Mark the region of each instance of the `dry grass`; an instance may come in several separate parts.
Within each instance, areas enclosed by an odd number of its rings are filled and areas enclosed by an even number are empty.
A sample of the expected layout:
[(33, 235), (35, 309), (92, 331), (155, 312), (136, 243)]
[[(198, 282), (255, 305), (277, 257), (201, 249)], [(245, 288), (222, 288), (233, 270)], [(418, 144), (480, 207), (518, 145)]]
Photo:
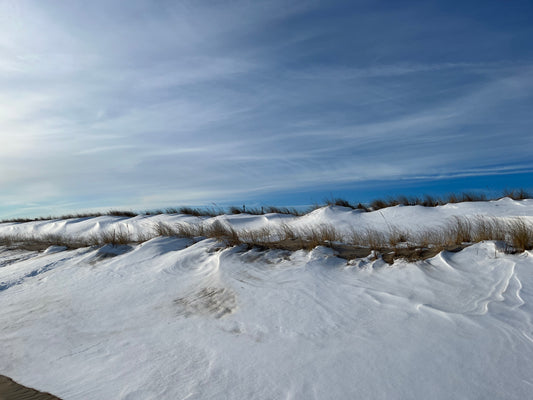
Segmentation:
[(322, 224), (318, 226), (304, 229), (302, 237), (306, 243), (306, 248), (314, 248), (318, 246), (331, 246), (331, 243), (336, 241), (341, 240), (341, 237), (333, 225), (327, 224)]
[(106, 244), (119, 245), (123, 245), (131, 243), (134, 241), (133, 236), (129, 231), (124, 228), (121, 227), (117, 228), (113, 228), (103, 232), (96, 237), (94, 244), (97, 245)]
[(508, 239), (513, 248), (519, 251), (524, 251), (533, 249), (533, 225), (529, 223), (523, 219), (518, 218), (509, 222), (507, 231)]
[(523, 189), (521, 189), (504, 191), (502, 197), (490, 198), (490, 199), (483, 193), (463, 192), (465, 193), (452, 193), (441, 197), (437, 197), (427, 194), (421, 197), (409, 197), (402, 195), (385, 199), (376, 199), (369, 203), (369, 210), (374, 211), (385, 208), (400, 205), (409, 206), (420, 205), (426, 207), (433, 207), (453, 203), (498, 200), (504, 197), (508, 197), (515, 200), (522, 200), (532, 198), (532, 195)]
[(216, 239), (225, 243), (229, 246), (233, 246), (241, 244), (242, 242), (236, 230), (232, 227), (221, 222), (218, 220), (210, 225), (205, 227), (205, 236)]
[(156, 236), (160, 236), (181, 237), (190, 238), (205, 237), (214, 238), (225, 243), (230, 246), (238, 245), (242, 242), (240, 236), (234, 228), (225, 224), (218, 220), (217, 220), (210, 224), (196, 224), (180, 223), (172, 225), (167, 223), (161, 222), (154, 224), (153, 229)]
[(520, 200), (529, 199), (533, 197), (531, 193), (527, 192), (525, 189), (521, 188), (522, 189), (506, 190), (503, 193), (503, 197), (508, 197), (514, 200)]
[(191, 215), (199, 217), (204, 216), (209, 217), (213, 217), (217, 216), (222, 215), (225, 213), (223, 209), (219, 208), (196, 208), (186, 207), (182, 207), (178, 209), (179, 214)]
[(396, 247), (400, 244), (408, 242), (410, 239), (410, 233), (399, 228), (394, 226), (389, 227), (388, 239), (388, 245), (392, 247)]
[(451, 236), (447, 230), (435, 228), (433, 229), (429, 229), (417, 232), (413, 234), (411, 239), (412, 243), (416, 243), (419, 247), (424, 248), (428, 248), (434, 246), (441, 248), (454, 245), (455, 241), (450, 238)]
[(349, 239), (348, 243), (354, 246), (364, 247), (368, 247), (373, 250), (377, 250), (385, 246), (388, 241), (387, 235), (381, 231), (375, 230), (368, 228), (363, 229), (365, 230), (360, 230), (352, 229)]
[(153, 229), (156, 236), (165, 236), (170, 237), (175, 236), (192, 237), (184, 234), (180, 234), (177, 226), (173, 226), (173, 225), (163, 222), (159, 221), (161, 222), (158, 222), (153, 225)]
[(54, 245), (73, 249), (110, 244), (117, 246), (126, 244), (139, 243), (153, 238), (153, 235), (140, 235), (135, 236), (124, 227), (119, 227), (104, 231), (100, 233), (83, 236), (78, 236), (62, 234), (18, 234), (4, 235), (0, 236), (0, 246), (5, 246), (9, 248), (16, 248), (30, 250), (40, 251)]
[(332, 199), (327, 199), (323, 202), (327, 205), (332, 206), (338, 206), (355, 209), (356, 207), (348, 201), (344, 199), (340, 198), (330, 198)]
[(450, 241), (456, 244), (468, 243), (472, 241), (474, 228), (470, 219), (464, 218), (454, 217), (454, 221), (448, 224), (446, 229), (446, 233)]
[(267, 243), (272, 240), (272, 230), (266, 227), (262, 227), (264, 228), (249, 230), (242, 230), (238, 233), (242, 242), (250, 245)]
[(272, 213), (297, 216), (305, 215), (307, 212), (303, 211), (305, 212), (300, 211), (295, 208), (291, 207), (282, 207), (268, 206), (266, 207), (262, 207), (262, 210), (263, 208), (265, 214)]
[(287, 224), (282, 224), (278, 230), (277, 235), (280, 241), (281, 240), (296, 240), (299, 235), (299, 233), (293, 228)]
[(475, 219), (474, 225), (475, 229), (472, 236), (474, 242), (479, 242), (487, 240), (506, 241), (506, 232), (510, 229), (507, 223), (501, 219), (486, 217), (479, 217)]
[(158, 236), (170, 236), (192, 238), (206, 237), (214, 238), (228, 246), (244, 244), (269, 248), (311, 249), (317, 246), (332, 246), (337, 244), (380, 251), (405, 248), (435, 248), (442, 249), (458, 246), (464, 246), (487, 240), (494, 240), (504, 242), (509, 252), (529, 250), (533, 249), (533, 224), (523, 217), (510, 220), (480, 217), (472, 218), (456, 217), (443, 227), (413, 232), (403, 230), (393, 226), (386, 231), (377, 230), (364, 227), (360, 229), (353, 228), (347, 236), (342, 236), (334, 226), (326, 224), (296, 229), (285, 223), (276, 228), (264, 227), (257, 229), (238, 231), (230, 225), (218, 220), (210, 223), (206, 222), (195, 224), (181, 223), (173, 225), (159, 221), (147, 233), (133, 234), (124, 226), (116, 227), (97, 234), (82, 237), (68, 236), (60, 234), (32, 235), (13, 234), (0, 236), (0, 245), (32, 249), (43, 249), (53, 245), (65, 246), (69, 248), (96, 246), (107, 244), (118, 245), (142, 242)]
[(467, 193), (455, 194), (454, 193), (441, 197), (437, 197), (427, 194), (421, 197), (409, 197), (402, 195), (394, 197), (389, 197), (386, 199), (376, 199), (369, 203), (369, 207), (371, 211), (374, 211), (389, 207), (398, 206), (396, 205), (411, 206), (420, 205), (426, 207), (433, 207), (452, 203), (482, 201), (487, 201), (487, 196), (482, 193), (473, 193), (465, 192)]
[(466, 192), (457, 194), (453, 193), (440, 197), (425, 195), (421, 197), (409, 197), (402, 195), (387, 198), (375, 199), (367, 205), (360, 202), (356, 203), (340, 198), (327, 199), (321, 204), (316, 204), (305, 210), (299, 210), (293, 207), (264, 206), (252, 208), (244, 206), (239, 207), (233, 206), (226, 209), (219, 207), (186, 207), (159, 209), (146, 211), (139, 213), (133, 211), (113, 210), (106, 212), (78, 213), (54, 216), (31, 218), (13, 218), (0, 220), (0, 223), (21, 223), (59, 219), (88, 218), (108, 215), (113, 216), (130, 218), (139, 215), (182, 214), (200, 217), (214, 217), (226, 214), (239, 214), (243, 213), (255, 215), (260, 215), (272, 213), (301, 216), (327, 205), (332, 206), (339, 206), (366, 211), (374, 211), (398, 205), (411, 206), (419, 205), (429, 207), (444, 205), (450, 203), (496, 200), (506, 197), (516, 200), (532, 199), (532, 194), (524, 189), (505, 190), (502, 196), (490, 199), (483, 193)]
[[(344, 236), (333, 226), (327, 224), (298, 228), (285, 224), (275, 227), (263, 227), (259, 229), (237, 230), (221, 219), (200, 221), (192, 224), (188, 223), (170, 224), (163, 222), (158, 222), (144, 232), (133, 234), (123, 225), (108, 230), (101, 233), (84, 237), (68, 237), (60, 234), (40, 235), (5, 235), (0, 237), (0, 246), (19, 247), (39, 250), (54, 245), (75, 248), (108, 244), (117, 245), (143, 242), (158, 236), (170, 236), (192, 238), (214, 238), (228, 246), (233, 246), (243, 244), (265, 248), (280, 248), (289, 250), (312, 249), (318, 246), (327, 246), (343, 250), (345, 254), (359, 255), (371, 250), (411, 259), (427, 256), (443, 249), (459, 248), (475, 243), (487, 240), (494, 240), (504, 242), (509, 252), (529, 250), (533, 249), (533, 224), (523, 217), (510, 220), (500, 218), (478, 217), (472, 218), (456, 217), (440, 228), (414, 232), (391, 226), (385, 231), (377, 230), (366, 227), (354, 227), (349, 234)], [(403, 196), (373, 201), (369, 208), (373, 210), (394, 205), (418, 205), (429, 206), (464, 201), (482, 201), (487, 199), (482, 195), (464, 193), (459, 195), (453, 193), (445, 198), (436, 198), (429, 196), (422, 198), (410, 198)], [(182, 207), (163, 210), (155, 210), (150, 213), (186, 214), (198, 216), (217, 216), (224, 212), (221, 208), (201, 209)], [(229, 209), (234, 214), (242, 213), (259, 214), (271, 213), (301, 215), (297, 210), (288, 208), (266, 207), (248, 209), (243, 207)], [(107, 215), (130, 218), (138, 215), (131, 211), (120, 211), (112, 210), (106, 213), (86, 214), (72, 214), (60, 217), (65, 219), (74, 218), (83, 218)], [(325, 202), (330, 205), (369, 210), (361, 204), (355, 205), (343, 199), (334, 198)], [(528, 193), (521, 189), (505, 193), (509, 197), (519, 200), (530, 197)], [(51, 217), (35, 219), (38, 220), (56, 219)], [(15, 222), (27, 222), (31, 220), (23, 219)]]
[(85, 247), (89, 244), (84, 243), (78, 238), (57, 234), (35, 235), (24, 235), (18, 234), (16, 235), (6, 235), (0, 236), (0, 245), (10, 248), (16, 248), (37, 251), (41, 251), (53, 245), (62, 246), (72, 249), (74, 248)]
[(106, 215), (112, 216), (123, 217), (131, 218), (137, 216), (138, 214), (132, 211), (118, 210), (111, 210), (107, 212)]

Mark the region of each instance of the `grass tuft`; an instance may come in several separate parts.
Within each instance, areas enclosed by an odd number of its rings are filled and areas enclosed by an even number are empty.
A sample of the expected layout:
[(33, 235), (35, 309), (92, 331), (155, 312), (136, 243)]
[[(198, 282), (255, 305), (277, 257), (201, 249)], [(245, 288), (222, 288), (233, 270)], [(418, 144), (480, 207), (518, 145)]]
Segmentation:
[(533, 249), (533, 228), (532, 224), (527, 222), (523, 219), (518, 218), (509, 222), (508, 229), (509, 241), (513, 248), (519, 251), (529, 250)]
[(129, 218), (136, 217), (138, 214), (132, 211), (116, 210), (109, 210), (106, 215), (112, 216), (123, 217), (127, 217)]
[(333, 206), (339, 206), (348, 208), (355, 209), (356, 207), (346, 200), (341, 198), (334, 198), (332, 199), (327, 199), (325, 202), (326, 205)]
[[(512, 219), (480, 217), (473, 218), (455, 217), (442, 228), (413, 232), (390, 226), (388, 231), (380, 231), (366, 227), (354, 227), (349, 234), (343, 237), (335, 227), (327, 224), (298, 228), (284, 223), (275, 228), (269, 227), (238, 231), (222, 219), (173, 224), (158, 222), (145, 232), (134, 234), (121, 224), (104, 232), (83, 237), (68, 237), (62, 234), (30, 235), (13, 234), (0, 236), (0, 246), (26, 248), (36, 250), (41, 250), (53, 245), (75, 248), (108, 244), (118, 245), (142, 242), (158, 236), (169, 236), (193, 238), (204, 237), (214, 238), (228, 246), (243, 245), (292, 250), (314, 248), (318, 246), (327, 246), (341, 250), (345, 253), (358, 256), (372, 250), (397, 257), (404, 256), (411, 260), (428, 256), (443, 249), (460, 248), (486, 240), (494, 240), (504, 242), (510, 252), (529, 250), (533, 248), (533, 223), (523, 218)], [(326, 204), (366, 211), (374, 211), (391, 206), (432, 206), (469, 201), (487, 201), (485, 194), (461, 193), (438, 198), (428, 195), (421, 198), (401, 196), (373, 200), (368, 206), (361, 203), (356, 204), (340, 198), (326, 199)], [(183, 214), (201, 217), (216, 217), (226, 212), (221, 208), (200, 208), (182, 207), (148, 211), (146, 215), (171, 214)], [(70, 214), (59, 217), (43, 217), (34, 219), (18, 218), (1, 222), (22, 223), (55, 219), (87, 218), (107, 215), (130, 218), (139, 215), (132, 211), (111, 210), (106, 213)], [(259, 215), (273, 213), (300, 216), (306, 214), (293, 208), (266, 206), (258, 208), (248, 208), (243, 206), (228, 208), (231, 214), (252, 214)], [(504, 196), (518, 201), (532, 197), (523, 189), (504, 192)], [(317, 205), (305, 212), (321, 207)]]

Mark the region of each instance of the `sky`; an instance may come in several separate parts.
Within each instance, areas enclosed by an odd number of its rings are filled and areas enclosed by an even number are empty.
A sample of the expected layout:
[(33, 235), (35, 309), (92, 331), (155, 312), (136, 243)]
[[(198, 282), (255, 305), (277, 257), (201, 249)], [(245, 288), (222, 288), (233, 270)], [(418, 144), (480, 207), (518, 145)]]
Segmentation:
[(311, 0), (231, 1), (0, 0), (0, 217), (55, 215), (66, 212), (115, 208), (141, 210), (182, 205), (307, 205), (335, 196), (363, 202), (384, 195), (472, 191), (499, 192), (506, 188), (533, 188), (533, 4), (530, 0), (496, 1)]

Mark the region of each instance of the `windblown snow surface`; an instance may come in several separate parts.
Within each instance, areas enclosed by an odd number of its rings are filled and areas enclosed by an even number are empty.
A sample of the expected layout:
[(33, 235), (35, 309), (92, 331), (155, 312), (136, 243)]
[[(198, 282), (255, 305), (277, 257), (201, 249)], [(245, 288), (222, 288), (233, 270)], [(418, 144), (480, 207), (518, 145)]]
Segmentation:
[[(64, 399), (495, 399), (533, 399), (533, 253), (504, 254), (497, 242), (481, 242), (456, 253), (443, 252), (428, 260), (411, 263), (397, 261), (391, 266), (378, 259), (342, 260), (329, 249), (319, 247), (312, 251), (248, 250), (242, 247), (222, 248), (214, 239), (194, 240), (158, 237), (139, 245), (68, 250), (54, 246), (43, 252), (0, 249), (0, 373), (28, 386), (50, 392)], [(336, 207), (323, 208), (301, 218), (278, 216), (218, 216), (237, 227), (255, 228), (283, 223), (310, 226), (329, 222), (342, 230), (355, 226), (385, 227), (391, 225), (416, 229), (442, 225), (453, 215), (512, 217), (533, 217), (533, 200), (455, 204), (435, 208), (395, 207), (367, 214)], [(145, 229), (156, 220), (199, 222), (194, 216), (164, 216), (123, 218), (105, 217), (0, 225), (0, 233), (52, 233), (87, 234), (121, 224), (134, 231)]]

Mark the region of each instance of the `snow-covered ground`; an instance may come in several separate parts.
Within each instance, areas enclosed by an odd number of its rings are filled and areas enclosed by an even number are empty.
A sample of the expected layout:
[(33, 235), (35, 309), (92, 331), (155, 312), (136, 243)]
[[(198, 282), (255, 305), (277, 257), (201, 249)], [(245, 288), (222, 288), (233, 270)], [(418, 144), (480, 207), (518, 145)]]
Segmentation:
[(372, 229), (386, 231), (396, 227), (407, 230), (416, 231), (433, 228), (442, 228), (455, 217), (465, 217), (469, 218), (484, 217), (512, 218), (520, 217), (533, 222), (533, 199), (516, 201), (506, 198), (495, 201), (450, 204), (436, 207), (410, 206), (397, 206), (370, 212), (335, 206), (321, 208), (301, 217), (277, 214), (255, 215), (244, 214), (226, 215), (210, 218), (176, 214), (172, 215), (138, 216), (134, 218), (106, 216), (90, 218), (77, 218), (66, 220), (38, 221), (25, 223), (0, 223), (0, 235), (29, 235), (60, 234), (70, 236), (89, 236), (103, 231), (118, 230), (129, 233), (134, 236), (151, 232), (156, 223), (163, 222), (171, 225), (180, 223), (195, 224), (203, 223), (208, 225), (220, 220), (238, 230), (252, 230), (265, 227), (275, 229), (283, 225), (296, 229), (312, 228), (325, 224), (333, 225), (341, 234), (348, 235), (354, 230)]
[[(371, 258), (348, 261), (336, 257), (330, 249), (319, 247), (312, 251), (247, 250), (243, 247), (223, 248), (212, 239), (199, 240), (158, 237), (139, 245), (66, 250), (54, 246), (43, 252), (0, 249), (0, 372), (22, 383), (67, 399), (426, 399), (528, 399), (533, 397), (533, 253), (503, 254), (495, 242), (478, 243), (457, 253), (444, 252), (428, 260), (411, 263), (397, 261), (392, 265)], [(301, 218), (276, 215), (256, 216), (219, 216), (241, 230), (284, 224), (311, 226), (327, 223), (346, 231), (355, 225), (384, 229), (391, 225), (416, 229), (440, 226), (454, 216), (533, 217), (533, 201), (501, 201), (457, 204), (433, 208), (399, 206), (367, 214), (338, 207), (323, 208)], [(0, 233), (57, 233), (81, 236), (122, 225), (135, 232), (147, 229), (156, 221), (198, 223), (197, 217), (162, 215), (130, 218), (103, 217), (62, 221), (45, 221), (22, 224), (0, 224)]]

